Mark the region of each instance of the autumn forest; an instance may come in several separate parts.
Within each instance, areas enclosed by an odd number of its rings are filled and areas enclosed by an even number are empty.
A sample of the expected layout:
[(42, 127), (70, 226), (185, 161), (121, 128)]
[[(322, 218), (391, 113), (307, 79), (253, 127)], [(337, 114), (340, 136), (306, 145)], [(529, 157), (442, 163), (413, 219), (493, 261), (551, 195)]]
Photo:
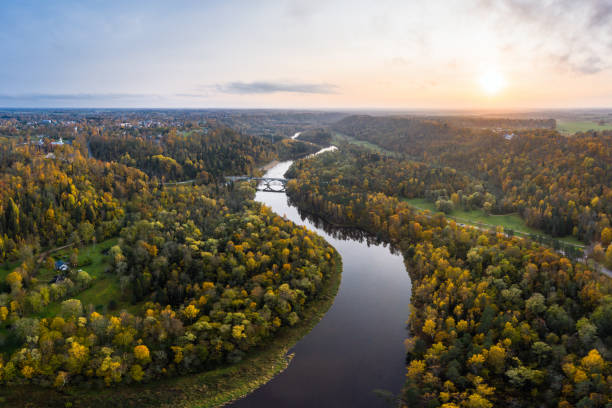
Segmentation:
[[(344, 253), (330, 244), (339, 239), (385, 246), (404, 259), (398, 274), (408, 274), (411, 284), (399, 290), (408, 309), (394, 325), (402, 330), (401, 353), (394, 358), (402, 366), (394, 381), (402, 385), (374, 398), (372, 389), (360, 387), (383, 406), (466, 408), (488, 408), (496, 406), (608, 407), (612, 399), (612, 131), (582, 131), (568, 136), (557, 132), (555, 119), (533, 117), (362, 115), (282, 111), (165, 111), (9, 110), (0, 112), (0, 399), (9, 406), (169, 406), (215, 406), (237, 400), (257, 406), (274, 376), (294, 375), (289, 349), (309, 334), (317, 339), (317, 326), (354, 272)], [(230, 181), (227, 176), (268, 177), (286, 182), (286, 192), (260, 192), (257, 181)], [(301, 222), (307, 217), (335, 232), (324, 237)], [(275, 212), (273, 202), (279, 198), (301, 215)], [(354, 314), (367, 312), (359, 299), (351, 299)], [(351, 338), (343, 338), (341, 347), (351, 348)], [(365, 272), (375, 278), (382, 272), (373, 268)], [(143, 390), (158, 390), (149, 400)], [(376, 293), (381, 304), (386, 293)]]

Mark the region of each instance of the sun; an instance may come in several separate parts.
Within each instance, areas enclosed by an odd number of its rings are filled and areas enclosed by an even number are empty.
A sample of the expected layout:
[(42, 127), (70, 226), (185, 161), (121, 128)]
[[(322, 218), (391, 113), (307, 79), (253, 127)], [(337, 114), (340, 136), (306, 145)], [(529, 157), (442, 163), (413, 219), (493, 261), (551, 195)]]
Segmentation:
[(506, 87), (506, 82), (504, 77), (499, 71), (495, 70), (489, 70), (484, 72), (480, 78), (480, 86), (484, 92), (490, 95), (494, 95), (498, 93)]

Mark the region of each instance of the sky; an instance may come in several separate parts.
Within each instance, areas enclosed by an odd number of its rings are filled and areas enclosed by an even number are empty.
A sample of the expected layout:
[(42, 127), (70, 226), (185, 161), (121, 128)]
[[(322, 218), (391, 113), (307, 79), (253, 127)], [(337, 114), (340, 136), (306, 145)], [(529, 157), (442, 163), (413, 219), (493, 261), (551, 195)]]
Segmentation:
[(612, 0), (375, 0), (323, 1), (315, 0), (199, 1), (177, 0), (88, 0), (1, 0), (0, 5), (0, 107), (104, 107), (362, 109), (527, 109), (612, 107)]

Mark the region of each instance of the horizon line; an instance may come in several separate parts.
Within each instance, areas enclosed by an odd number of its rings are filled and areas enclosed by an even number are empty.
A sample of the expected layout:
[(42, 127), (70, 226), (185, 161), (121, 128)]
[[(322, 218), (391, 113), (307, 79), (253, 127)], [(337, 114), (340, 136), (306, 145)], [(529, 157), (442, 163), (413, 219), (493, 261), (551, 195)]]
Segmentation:
[(578, 107), (523, 107), (501, 108), (438, 108), (416, 107), (323, 107), (316, 108), (308, 107), (217, 107), (213, 106), (207, 107), (104, 107), (89, 106), (89, 107), (66, 106), (60, 106), (56, 107), (50, 106), (0, 106), (0, 111), (5, 110), (104, 110), (176, 110), (193, 111), (216, 110), (249, 110), (272, 111), (300, 111), (323, 112), (377, 111), (384, 112), (403, 112), (407, 111), (424, 112), (472, 112), (476, 111), (489, 112), (523, 112), (527, 111), (531, 112), (597, 110), (608, 110), (612, 111), (612, 105), (608, 106)]

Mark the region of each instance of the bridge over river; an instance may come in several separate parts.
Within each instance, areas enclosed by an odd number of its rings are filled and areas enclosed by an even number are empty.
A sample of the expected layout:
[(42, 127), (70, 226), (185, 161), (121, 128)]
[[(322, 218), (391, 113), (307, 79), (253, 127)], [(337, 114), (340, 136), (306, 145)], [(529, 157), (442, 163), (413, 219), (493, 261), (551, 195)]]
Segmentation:
[(269, 192), (281, 192), (281, 193), (286, 191), (286, 185), (289, 180), (284, 178), (262, 177), (240, 176), (226, 176), (225, 179), (230, 182), (245, 181), (257, 181), (257, 190)]

